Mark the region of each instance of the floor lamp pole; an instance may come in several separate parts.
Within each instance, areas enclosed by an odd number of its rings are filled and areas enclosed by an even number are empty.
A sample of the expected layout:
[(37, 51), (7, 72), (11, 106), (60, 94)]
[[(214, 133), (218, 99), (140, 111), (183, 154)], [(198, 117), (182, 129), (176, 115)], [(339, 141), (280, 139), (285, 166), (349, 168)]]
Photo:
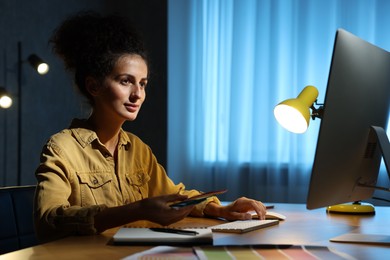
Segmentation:
[(7, 129), (7, 123), (6, 112), (4, 111), (3, 129), (3, 139), (4, 143), (3, 148), (4, 146), (3, 153), (3, 183), (6, 184), (6, 180), (7, 164), (7, 139), (6, 135)]
[(18, 107), (18, 124), (17, 129), (18, 127), (17, 136), (18, 147), (17, 152), (17, 185), (19, 186), (21, 185), (21, 181), (22, 173), (21, 174), (22, 167), (21, 162), (22, 164), (22, 150), (21, 152), (22, 146), (21, 140), (22, 138), (22, 89), (21, 84), (22, 86), (22, 49), (21, 42), (18, 42), (18, 58), (17, 69), (17, 73), (18, 103), (17, 101)]

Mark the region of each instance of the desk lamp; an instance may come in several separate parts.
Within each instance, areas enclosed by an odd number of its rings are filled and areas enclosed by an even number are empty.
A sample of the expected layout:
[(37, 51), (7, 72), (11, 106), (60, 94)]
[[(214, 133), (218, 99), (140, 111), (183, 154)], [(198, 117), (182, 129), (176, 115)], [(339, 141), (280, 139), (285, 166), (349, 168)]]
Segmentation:
[[(279, 124), (285, 128), (289, 131), (295, 133), (304, 133), (307, 129), (309, 125), (310, 117), (314, 120), (316, 117), (321, 118), (322, 116), (323, 108), (322, 106), (317, 109), (312, 105), (315, 103), (318, 96), (318, 91), (316, 87), (308, 85), (304, 88), (298, 96), (297, 98), (292, 99), (288, 99), (280, 103), (275, 107), (274, 111), (274, 115)], [(311, 115), (309, 110), (312, 109), (313, 113)]]
[[(316, 87), (309, 85), (304, 88), (298, 96), (297, 98), (292, 99), (288, 99), (279, 103), (274, 109), (274, 115), (279, 124), (289, 131), (295, 133), (303, 133), (307, 130), (310, 120), (310, 116), (313, 120), (316, 118), (322, 118), (324, 110), (323, 106), (321, 105), (317, 108), (314, 107), (314, 103), (317, 104), (316, 100), (319, 92)], [(328, 212), (341, 213), (368, 214), (371, 214), (375, 212), (373, 205), (368, 203), (355, 202), (351, 204), (340, 204), (326, 207)], [(312, 112), (310, 115), (310, 108)]]

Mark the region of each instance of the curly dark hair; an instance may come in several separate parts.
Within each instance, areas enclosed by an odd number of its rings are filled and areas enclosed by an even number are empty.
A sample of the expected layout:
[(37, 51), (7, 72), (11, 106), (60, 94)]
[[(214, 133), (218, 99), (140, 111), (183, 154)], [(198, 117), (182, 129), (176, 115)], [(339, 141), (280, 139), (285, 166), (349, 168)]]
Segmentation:
[(66, 68), (74, 73), (75, 84), (83, 95), (93, 104), (92, 98), (85, 86), (85, 80), (87, 76), (91, 76), (99, 80), (103, 80), (112, 70), (120, 57), (125, 54), (139, 54), (148, 65), (147, 55), (143, 43), (135, 30), (125, 18), (115, 15), (103, 16), (97, 13), (90, 11), (82, 11), (66, 19), (54, 32), (49, 41), (53, 48), (53, 52), (60, 56), (63, 60)]

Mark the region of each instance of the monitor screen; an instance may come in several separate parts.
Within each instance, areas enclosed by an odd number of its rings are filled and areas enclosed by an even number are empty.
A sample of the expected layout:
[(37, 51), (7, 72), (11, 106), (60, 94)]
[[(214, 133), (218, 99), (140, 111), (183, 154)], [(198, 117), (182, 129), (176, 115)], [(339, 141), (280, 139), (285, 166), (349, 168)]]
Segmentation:
[(331, 65), (324, 103), (324, 111), (321, 121), (315, 156), (307, 200), (307, 208), (312, 209), (339, 204), (364, 200), (372, 197), (374, 189), (360, 186), (359, 184), (375, 185), (377, 180), (381, 161), (381, 153), (378, 146), (373, 145), (368, 140), (371, 126), (379, 126), (386, 130), (389, 113), (390, 95), (390, 54), (386, 51), (365, 41), (340, 28), (336, 33)]

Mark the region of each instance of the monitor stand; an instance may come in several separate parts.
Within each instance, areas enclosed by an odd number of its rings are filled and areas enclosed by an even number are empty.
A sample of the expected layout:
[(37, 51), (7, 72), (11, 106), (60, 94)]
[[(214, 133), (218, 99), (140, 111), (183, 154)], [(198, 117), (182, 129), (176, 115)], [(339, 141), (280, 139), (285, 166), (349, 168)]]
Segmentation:
[[(329, 239), (331, 242), (352, 243), (357, 243), (370, 244), (390, 246), (390, 235), (384, 234), (371, 234), (351, 233), (347, 233), (334, 238)], [(370, 134), (375, 136), (378, 142), (380, 147), (387, 172), (390, 179), (390, 143), (387, 137), (385, 130), (381, 127), (371, 126)], [(373, 215), (375, 212), (374, 207), (367, 203), (363, 204), (359, 202), (357, 202), (350, 204), (342, 204), (328, 207), (329, 212), (347, 213), (358, 214), (369, 214), (371, 209)], [(358, 184), (361, 186), (371, 187), (383, 190), (390, 191), (390, 188), (385, 188), (365, 185), (363, 184)]]
[[(376, 138), (379, 145), (384, 163), (385, 164), (389, 179), (390, 179), (390, 143), (385, 130), (381, 127), (375, 126), (371, 126), (370, 131), (370, 135), (375, 135), (375, 139)], [(387, 191), (390, 191), (390, 189), (387, 189)]]
[[(385, 130), (381, 127), (375, 126), (370, 126), (369, 140), (376, 140), (379, 145), (389, 178), (390, 180), (390, 143)], [(373, 205), (368, 203), (363, 203), (359, 201), (353, 203), (347, 204), (340, 204), (327, 207), (327, 212), (332, 213), (357, 214), (375, 214), (375, 209)], [(386, 188), (369, 185), (361, 183), (358, 183), (358, 186), (366, 187), (388, 191), (390, 191), (390, 189)]]

